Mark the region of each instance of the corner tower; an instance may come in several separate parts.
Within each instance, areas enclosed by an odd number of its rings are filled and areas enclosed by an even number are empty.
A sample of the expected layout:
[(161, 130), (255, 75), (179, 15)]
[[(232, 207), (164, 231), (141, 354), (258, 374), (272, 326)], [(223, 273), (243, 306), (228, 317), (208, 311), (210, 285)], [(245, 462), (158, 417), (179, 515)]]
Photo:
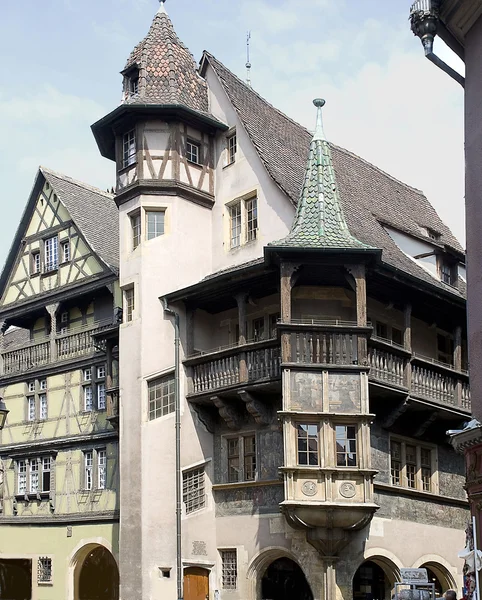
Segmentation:
[[(192, 285), (211, 271), (211, 210), (214, 204), (214, 141), (216, 133), (228, 128), (210, 114), (206, 81), (199, 76), (192, 55), (178, 37), (162, 3), (146, 36), (132, 51), (122, 72), (123, 88), (121, 104), (92, 127), (100, 152), (116, 163), (116, 193), (114, 199), (119, 209), (120, 253), (120, 284), (123, 295), (123, 322), (120, 328), (120, 408), (121, 500), (122, 504), (120, 566), (122, 599), (139, 600), (151, 594), (161, 597), (175, 597), (176, 571), (169, 577), (159, 578), (159, 565), (176, 565), (175, 522), (175, 501), (174, 418), (172, 396), (174, 385), (174, 334), (172, 321), (165, 316), (158, 298), (173, 290)], [(158, 399), (158, 410), (150, 412), (148, 398)], [(156, 535), (152, 535), (152, 522), (158, 523)]]

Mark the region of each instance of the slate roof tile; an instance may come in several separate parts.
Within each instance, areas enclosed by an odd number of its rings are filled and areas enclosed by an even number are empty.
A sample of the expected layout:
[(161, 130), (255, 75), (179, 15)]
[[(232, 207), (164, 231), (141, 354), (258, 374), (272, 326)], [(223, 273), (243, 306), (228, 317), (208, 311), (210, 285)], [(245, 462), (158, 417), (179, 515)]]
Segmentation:
[[(403, 252), (388, 235), (380, 221), (416, 237), (432, 242), (423, 232), (423, 228), (429, 228), (440, 233), (439, 244), (456, 253), (463, 253), (462, 247), (422, 192), (399, 181), (351, 152), (330, 143), (331, 152), (343, 211), (351, 234), (359, 240), (372, 247), (383, 249), (382, 259), (384, 263), (458, 296), (465, 295), (465, 283), (460, 280), (458, 289), (446, 284), (437, 279)], [(274, 181), (296, 206), (300, 197), (312, 134), (307, 130), (275, 108), (210, 54), (204, 52), (203, 63), (207, 60), (218, 77), (243, 126), (257, 151), (267, 171)]]

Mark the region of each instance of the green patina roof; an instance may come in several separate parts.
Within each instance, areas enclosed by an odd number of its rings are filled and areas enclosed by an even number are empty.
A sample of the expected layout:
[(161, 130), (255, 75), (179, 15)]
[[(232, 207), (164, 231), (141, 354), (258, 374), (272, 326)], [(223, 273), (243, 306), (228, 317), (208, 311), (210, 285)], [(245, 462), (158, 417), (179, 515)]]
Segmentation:
[(269, 245), (277, 247), (300, 247), (325, 249), (371, 249), (371, 247), (363, 243), (351, 235), (345, 219), (340, 201), (332, 159), (330, 147), (324, 135), (321, 110), (325, 102), (317, 98), (314, 103), (317, 108), (317, 120), (316, 129), (311, 142), (309, 155), (304, 180), (296, 213), (290, 232), (286, 237)]

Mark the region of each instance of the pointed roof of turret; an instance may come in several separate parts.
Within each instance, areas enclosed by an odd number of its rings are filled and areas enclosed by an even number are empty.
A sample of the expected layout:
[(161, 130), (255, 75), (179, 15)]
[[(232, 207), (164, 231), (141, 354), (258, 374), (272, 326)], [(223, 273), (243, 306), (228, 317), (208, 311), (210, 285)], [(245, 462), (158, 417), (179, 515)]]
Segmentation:
[(323, 132), (322, 117), (322, 111), (325, 101), (321, 99), (316, 99), (312, 102), (317, 108), (317, 120), (315, 132), (312, 139), (302, 188), (294, 220), (289, 233), (284, 239), (269, 244), (276, 247), (291, 247), (329, 249), (347, 249), (368, 250), (372, 248), (360, 241), (351, 234), (344, 216), (337, 185), (331, 154), (331, 150)]
[(128, 76), (131, 69), (138, 69), (139, 73), (137, 92), (125, 95), (124, 104), (130, 104), (181, 105), (193, 110), (208, 113), (208, 96), (206, 82), (198, 75), (197, 66), (191, 53), (178, 37), (174, 30), (172, 22), (165, 9), (163, 0), (159, 9), (146, 36), (134, 49), (129, 57), (122, 73)]

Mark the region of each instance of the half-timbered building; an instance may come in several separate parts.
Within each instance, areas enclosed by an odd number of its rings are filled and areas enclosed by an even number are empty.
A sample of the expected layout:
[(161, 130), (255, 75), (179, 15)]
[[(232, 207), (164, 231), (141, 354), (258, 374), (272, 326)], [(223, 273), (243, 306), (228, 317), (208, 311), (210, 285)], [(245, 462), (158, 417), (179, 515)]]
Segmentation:
[(112, 195), (40, 167), (0, 279), (0, 392), (9, 411), (1, 436), (0, 553), (0, 594), (2, 598), (56, 599), (101, 598), (104, 593), (115, 594), (118, 587), (117, 567), (119, 506), (118, 490), (117, 373), (117, 336), (119, 312), (117, 211)]
[(468, 510), (463, 484), (463, 462), (447, 442), (446, 430), (459, 427), (471, 413), (466, 354), (464, 254), (462, 248), (423, 194), (354, 155), (325, 141), (321, 121), (322, 100), (318, 100), (315, 136), (277, 110), (206, 51), (198, 68), (162, 5), (146, 37), (135, 47), (123, 71), (123, 103), (92, 127), (101, 153), (116, 163), (120, 240), (120, 280), (125, 319), (120, 329), (121, 597), (126, 599), (160, 598), (258, 600), (361, 598), (387, 600), (402, 567), (425, 567), (438, 592), (461, 585), (461, 563), (456, 554), (463, 546)]

